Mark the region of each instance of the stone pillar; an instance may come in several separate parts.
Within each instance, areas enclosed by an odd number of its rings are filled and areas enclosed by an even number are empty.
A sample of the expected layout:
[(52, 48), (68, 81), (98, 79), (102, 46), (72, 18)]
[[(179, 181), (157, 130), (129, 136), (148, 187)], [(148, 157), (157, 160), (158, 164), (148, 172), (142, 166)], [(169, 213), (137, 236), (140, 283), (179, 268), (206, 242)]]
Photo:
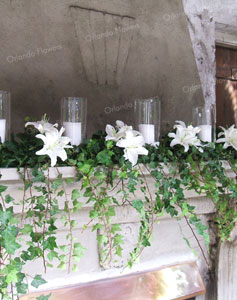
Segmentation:
[(215, 56), (215, 22), (210, 11), (199, 7), (195, 11), (195, 8), (189, 6), (189, 0), (183, 0), (184, 7), (187, 18), (189, 31), (195, 57), (200, 77), (201, 82), (201, 86), (203, 93), (206, 107), (210, 107), (211, 105), (216, 103), (215, 78), (216, 69)]
[(218, 275), (217, 288), (218, 293), (217, 300), (233, 300), (237, 299), (237, 227), (236, 225), (233, 231), (232, 230), (231, 237), (232, 241), (228, 242), (221, 243), (219, 251)]

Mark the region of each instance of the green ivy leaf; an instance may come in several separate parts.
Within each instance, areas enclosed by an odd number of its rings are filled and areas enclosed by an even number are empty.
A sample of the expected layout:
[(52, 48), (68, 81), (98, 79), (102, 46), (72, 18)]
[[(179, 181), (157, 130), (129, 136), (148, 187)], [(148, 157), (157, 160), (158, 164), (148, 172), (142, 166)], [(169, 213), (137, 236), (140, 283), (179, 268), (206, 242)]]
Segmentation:
[(92, 230), (93, 231), (98, 230), (102, 230), (104, 226), (103, 225), (98, 223), (98, 224), (93, 225)]
[(121, 246), (119, 244), (116, 248), (116, 250), (115, 254), (120, 257), (122, 257), (122, 252), (123, 250)]
[(47, 258), (50, 259), (48, 260), (52, 262), (54, 258), (57, 258), (58, 256), (57, 252), (53, 251), (51, 251), (47, 254)]
[(81, 197), (81, 195), (78, 189), (73, 189), (71, 198), (73, 202), (75, 200), (76, 200)]
[(105, 181), (107, 177), (107, 176), (104, 172), (100, 170), (101, 171), (96, 171), (94, 174), (95, 178), (100, 181)]
[(97, 240), (100, 246), (101, 245), (106, 244), (108, 241), (108, 239), (106, 235), (99, 234), (98, 236), (97, 234)]
[(89, 197), (93, 196), (92, 189), (91, 187), (87, 187), (83, 195), (85, 197)]
[(9, 194), (5, 196), (5, 202), (8, 204), (14, 201), (14, 200), (13, 196), (12, 198)]
[(27, 234), (32, 232), (33, 230), (33, 226), (28, 224), (24, 224), (24, 226), (21, 230), (22, 235), (23, 234)]
[(0, 208), (0, 222), (4, 225), (6, 225), (10, 220), (13, 216), (12, 212), (11, 210), (7, 210), (5, 211), (1, 210), (1, 206)]
[(77, 226), (78, 222), (75, 220), (71, 220), (71, 227), (74, 228)]
[(64, 184), (63, 183), (63, 182), (61, 177), (58, 178), (52, 182), (52, 186), (51, 184), (52, 189), (56, 190), (57, 189)]
[(116, 215), (115, 212), (115, 211), (114, 207), (112, 207), (110, 206), (105, 214), (107, 217), (112, 217)]
[(83, 164), (83, 165), (79, 167), (79, 169), (82, 173), (86, 175), (90, 172), (91, 168), (91, 165), (87, 163)]
[(0, 185), (0, 195), (7, 190), (8, 187), (3, 185)]
[(60, 262), (60, 265), (59, 263), (58, 267), (60, 270), (65, 270), (66, 268), (66, 264), (64, 262)]
[(98, 153), (96, 157), (98, 161), (100, 164), (108, 166), (112, 164), (112, 160), (111, 159), (114, 154), (114, 152), (110, 150), (106, 149)]
[(94, 210), (91, 210), (89, 214), (90, 218), (93, 219), (98, 217), (99, 215), (98, 211)]
[(76, 180), (72, 177), (68, 178), (65, 179), (66, 184), (73, 184), (75, 181)]
[(2, 236), (3, 241), (2, 244), (6, 251), (6, 252), (10, 254), (14, 254), (16, 250), (20, 248), (21, 247), (16, 241), (16, 237), (18, 233), (18, 229), (14, 226), (11, 225), (9, 226), (3, 230), (1, 234)]
[(113, 241), (114, 246), (116, 246), (124, 243), (123, 236), (119, 234), (116, 234), (114, 238), (114, 243)]
[(84, 254), (86, 250), (86, 248), (85, 248), (80, 244), (82, 243), (76, 243), (74, 244), (73, 253), (73, 257), (74, 261), (79, 262), (80, 262), (80, 261)]
[(140, 214), (143, 209), (144, 205), (144, 204), (142, 200), (134, 200), (132, 201), (132, 205)]
[(55, 250), (53, 249), (57, 248), (56, 237), (52, 236), (50, 237), (48, 237), (47, 240), (46, 239), (43, 243), (43, 247), (45, 251), (45, 249)]
[(33, 180), (35, 182), (44, 182), (45, 180), (45, 176), (43, 172), (36, 168), (34, 168), (32, 172), (33, 177), (34, 175)]
[(61, 245), (59, 248), (64, 252), (69, 252), (70, 248), (68, 245)]
[(17, 269), (14, 268), (14, 269), (9, 270), (8, 274), (7, 272), (6, 280), (7, 284), (10, 284), (18, 281), (17, 275), (18, 273)]
[(48, 300), (51, 296), (53, 294), (50, 294), (46, 295), (40, 295), (40, 296), (35, 299), (37, 300)]
[(64, 194), (64, 190), (62, 190), (58, 192), (57, 195), (58, 197), (62, 197)]
[(119, 231), (121, 231), (121, 225), (119, 224), (115, 224), (111, 226), (111, 233), (114, 234)]
[(108, 140), (110, 141), (106, 141), (106, 148), (109, 149), (113, 148), (114, 144), (114, 141)]
[(16, 283), (17, 293), (20, 294), (26, 294), (28, 289), (28, 285), (22, 282), (19, 283), (19, 282)]
[(143, 238), (142, 244), (144, 247), (148, 247), (151, 246), (151, 245), (147, 237), (145, 235)]
[(32, 286), (36, 288), (40, 287), (39, 286), (47, 283), (47, 281), (43, 279), (41, 275), (36, 275), (31, 283)]
[(72, 269), (73, 272), (77, 272), (78, 271), (78, 267), (75, 263), (72, 268)]

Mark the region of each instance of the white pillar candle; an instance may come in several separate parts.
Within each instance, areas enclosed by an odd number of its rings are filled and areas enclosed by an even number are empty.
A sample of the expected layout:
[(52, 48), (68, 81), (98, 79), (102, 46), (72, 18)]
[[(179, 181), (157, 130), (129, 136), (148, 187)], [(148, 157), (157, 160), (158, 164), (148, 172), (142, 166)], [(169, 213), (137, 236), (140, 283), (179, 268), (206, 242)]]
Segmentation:
[(198, 127), (201, 129), (199, 133), (199, 137), (201, 141), (206, 142), (210, 142), (211, 144), (212, 140), (212, 126), (210, 125), (199, 125)]
[(74, 145), (78, 146), (81, 142), (82, 137), (81, 128), (81, 122), (64, 122), (65, 131), (65, 135), (70, 138), (71, 138), (71, 144)]
[(6, 130), (6, 120), (4, 119), (0, 119), (0, 134), (1, 142), (3, 143), (5, 142)]
[(145, 143), (150, 144), (151, 144), (155, 142), (155, 125), (151, 124), (139, 124), (139, 132), (143, 135), (145, 142)]

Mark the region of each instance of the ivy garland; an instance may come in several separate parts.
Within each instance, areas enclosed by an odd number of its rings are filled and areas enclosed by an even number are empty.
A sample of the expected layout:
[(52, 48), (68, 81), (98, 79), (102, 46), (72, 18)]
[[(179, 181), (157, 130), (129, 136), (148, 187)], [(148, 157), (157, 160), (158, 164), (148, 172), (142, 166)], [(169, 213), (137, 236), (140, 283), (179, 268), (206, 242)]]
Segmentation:
[[(90, 224), (85, 224), (84, 228), (91, 227), (93, 231), (98, 230), (98, 242), (101, 247), (101, 262), (105, 264), (115, 260), (122, 255), (124, 241), (119, 224), (113, 224), (112, 220), (116, 213), (115, 207), (128, 205), (134, 208), (140, 215), (140, 227), (138, 240), (136, 248), (131, 252), (128, 262), (129, 268), (135, 262), (145, 247), (149, 247), (154, 225), (165, 212), (177, 220), (184, 218), (199, 244), (194, 228), (203, 237), (207, 246), (209, 245), (209, 236), (207, 230), (195, 212), (195, 208), (185, 200), (184, 191), (193, 190), (199, 194), (205, 193), (213, 202), (216, 208), (215, 221), (218, 227), (219, 238), (223, 241), (228, 240), (237, 219), (237, 214), (233, 206), (234, 200), (237, 196), (237, 187), (235, 179), (228, 178), (222, 165), (223, 160), (228, 161), (233, 171), (237, 174), (237, 159), (236, 150), (229, 148), (225, 151), (221, 144), (205, 148), (204, 154), (199, 152), (194, 146), (185, 153), (182, 147), (177, 145), (174, 149), (169, 147), (171, 139), (166, 135), (162, 140), (159, 147), (147, 146), (149, 155), (139, 157), (138, 164), (134, 167), (124, 158), (122, 149), (115, 146), (114, 141), (105, 141), (105, 133), (99, 132), (78, 147), (67, 149), (68, 158), (66, 162), (59, 161), (58, 166), (72, 166), (76, 168), (77, 174), (76, 178), (63, 179), (58, 169), (58, 176), (56, 180), (50, 182), (49, 175), (50, 162), (48, 156), (36, 156), (35, 152), (42, 148), (42, 141), (35, 137), (35, 131), (27, 129), (24, 133), (18, 134), (16, 139), (13, 135), (11, 140), (0, 145), (0, 168), (17, 168), (22, 177), (24, 184), (24, 199), (18, 200), (7, 194), (7, 186), (0, 185), (0, 294), (3, 299), (19, 299), (20, 295), (27, 293), (29, 284), (37, 288), (46, 282), (40, 274), (32, 278), (25, 273), (24, 266), (29, 262), (41, 258), (45, 270), (56, 265), (63, 270), (76, 271), (78, 263), (86, 250), (80, 242), (72, 235), (77, 223), (73, 218), (73, 213), (77, 213), (84, 205), (80, 200), (82, 196), (87, 199), (87, 203), (92, 203), (93, 207), (90, 212)], [(66, 244), (59, 244), (56, 235), (59, 218), (68, 229), (67, 240)], [(78, 182), (78, 188), (74, 189), (69, 196), (65, 191), (66, 185)], [(60, 211), (59, 202), (60, 197), (64, 197), (64, 208)], [(137, 199), (134, 194), (138, 189), (144, 197)], [(38, 300), (49, 300), (50, 295), (37, 297)], [(151, 185), (147, 183), (148, 174), (154, 184), (151, 192)], [(21, 210), (21, 214), (14, 214), (14, 210), (18, 205)], [(207, 263), (209, 262), (201, 248)], [(25, 196), (29, 193), (30, 197)]]

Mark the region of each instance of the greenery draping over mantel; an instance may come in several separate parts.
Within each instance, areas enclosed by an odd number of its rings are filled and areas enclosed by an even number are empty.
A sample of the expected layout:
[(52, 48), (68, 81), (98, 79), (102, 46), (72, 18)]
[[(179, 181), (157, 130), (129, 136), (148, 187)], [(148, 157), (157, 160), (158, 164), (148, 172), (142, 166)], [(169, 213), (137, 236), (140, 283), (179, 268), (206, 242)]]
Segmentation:
[[(0, 168), (17, 168), (22, 176), (24, 194), (23, 199), (14, 199), (8, 192), (8, 186), (0, 184), (0, 294), (3, 299), (12, 299), (28, 292), (28, 284), (37, 287), (44, 283), (43, 274), (39, 274), (32, 278), (25, 273), (24, 266), (29, 262), (41, 258), (45, 271), (53, 266), (70, 271), (76, 271), (78, 263), (86, 250), (73, 234), (73, 229), (77, 226), (77, 221), (73, 219), (73, 213), (77, 213), (85, 204), (79, 199), (83, 197), (93, 206), (90, 212), (90, 222), (83, 227), (90, 228), (94, 231), (99, 229), (98, 242), (101, 247), (101, 263), (111, 262), (122, 255), (124, 242), (119, 224), (112, 224), (112, 220), (115, 215), (115, 207), (128, 205), (135, 209), (140, 215), (140, 230), (137, 245), (131, 253), (128, 262), (128, 266), (132, 266), (145, 247), (149, 247), (154, 225), (165, 212), (177, 220), (184, 218), (199, 244), (198, 234), (202, 235), (207, 245), (209, 244), (209, 237), (207, 229), (195, 212), (195, 207), (191, 206), (185, 198), (184, 191), (193, 190), (198, 194), (206, 194), (213, 202), (216, 208), (215, 221), (218, 227), (219, 238), (223, 241), (229, 239), (230, 233), (236, 222), (237, 215), (233, 207), (234, 200), (237, 196), (237, 190), (236, 179), (228, 177), (222, 164), (223, 159), (229, 163), (233, 171), (237, 174), (237, 157), (236, 150), (229, 148), (224, 150), (221, 144), (205, 147), (205, 151), (201, 154), (196, 147), (190, 147), (189, 151), (185, 153), (182, 146), (177, 145), (173, 148), (169, 148), (171, 140), (167, 135), (162, 139), (159, 147), (145, 145), (149, 152), (148, 156), (140, 156), (137, 165), (133, 168), (130, 162), (125, 160), (122, 149), (116, 146), (113, 141), (105, 141), (105, 133), (99, 132), (80, 146), (66, 149), (68, 158), (65, 162), (59, 161), (57, 166), (74, 166), (77, 171), (77, 177), (64, 179), (58, 170), (58, 178), (52, 181), (49, 177), (49, 171), (50, 162), (48, 157), (35, 155), (42, 147), (42, 140), (35, 138), (35, 130), (27, 129), (24, 133), (18, 134), (17, 138), (0, 145)], [(68, 230), (66, 244), (60, 244), (56, 237), (58, 217)], [(75, 183), (75, 187), (70, 196), (65, 192), (67, 184)], [(59, 199), (64, 196), (64, 210), (59, 210)], [(153, 194), (147, 180), (148, 176), (153, 179)], [(21, 213), (14, 215), (14, 210), (17, 206), (21, 208)], [(134, 196), (134, 191), (139, 191), (140, 199)], [(50, 295), (38, 299), (42, 300), (50, 299)], [(26, 192), (30, 192), (30, 197), (26, 197)], [(202, 248), (201, 250), (208, 263)], [(196, 226), (196, 232), (192, 229)], [(189, 240), (185, 238), (188, 244)]]

